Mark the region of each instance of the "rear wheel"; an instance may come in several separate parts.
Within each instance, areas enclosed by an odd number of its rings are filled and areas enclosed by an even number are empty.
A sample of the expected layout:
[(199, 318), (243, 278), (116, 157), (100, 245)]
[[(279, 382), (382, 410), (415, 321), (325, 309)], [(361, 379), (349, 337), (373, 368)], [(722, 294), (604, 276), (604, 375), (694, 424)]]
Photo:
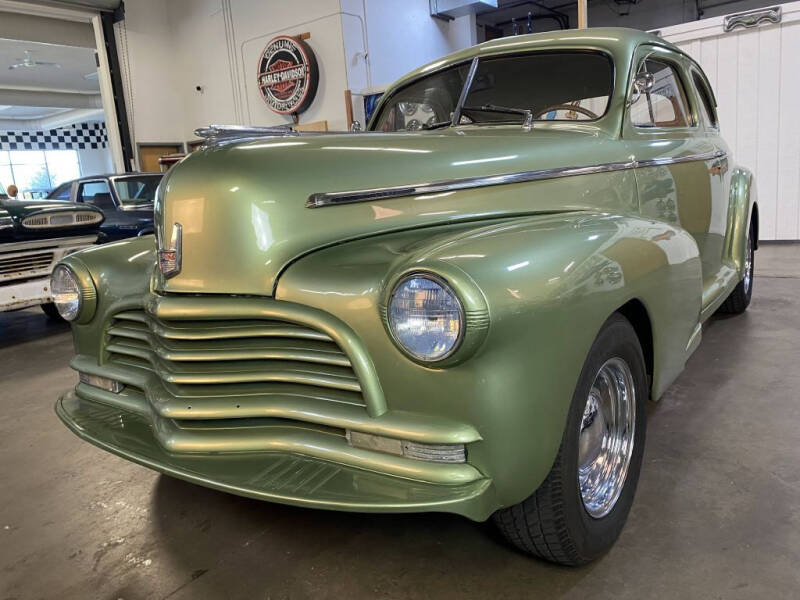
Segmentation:
[(42, 310), (47, 316), (50, 319), (56, 321), (64, 321), (64, 320), (59, 313), (54, 303), (48, 303), (40, 305)]
[(754, 239), (755, 233), (752, 221), (748, 231), (746, 246), (745, 260), (743, 277), (725, 301), (717, 311), (724, 314), (739, 314), (744, 312), (748, 307), (752, 297), (754, 278)]
[(550, 472), (540, 487), (522, 503), (495, 512), (494, 520), (506, 538), (523, 551), (560, 564), (577, 565), (589, 562), (610, 548), (621, 532), (631, 507), (641, 467), (645, 436), (645, 406), (647, 395), (645, 364), (640, 344), (632, 325), (622, 316), (616, 313), (605, 323), (588, 354), (572, 399), (566, 427), (558, 454)]

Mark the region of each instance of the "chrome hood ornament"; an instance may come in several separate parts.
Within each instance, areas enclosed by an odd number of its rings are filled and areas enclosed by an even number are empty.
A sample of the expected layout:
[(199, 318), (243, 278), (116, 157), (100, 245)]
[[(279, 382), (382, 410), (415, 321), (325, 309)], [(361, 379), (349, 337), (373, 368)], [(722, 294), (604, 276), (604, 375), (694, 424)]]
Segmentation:
[(161, 248), (162, 240), (159, 239), (158, 257), (159, 267), (164, 277), (168, 279), (175, 276), (180, 273), (181, 269), (182, 253), (182, 224), (175, 222), (173, 226), (168, 248)]

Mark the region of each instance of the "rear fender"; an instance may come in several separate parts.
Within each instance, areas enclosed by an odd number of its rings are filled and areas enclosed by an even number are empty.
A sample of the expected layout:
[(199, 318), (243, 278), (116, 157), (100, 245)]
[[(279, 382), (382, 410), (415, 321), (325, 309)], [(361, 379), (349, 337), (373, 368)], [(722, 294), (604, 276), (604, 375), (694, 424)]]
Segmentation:
[(757, 215), (757, 191), (754, 177), (750, 171), (741, 167), (735, 169), (731, 177), (728, 217), (726, 229), (726, 243), (724, 251), (723, 261), (735, 267), (739, 276), (737, 280), (743, 278), (747, 236), (752, 218), (756, 227), (754, 244), (756, 248), (758, 244)]

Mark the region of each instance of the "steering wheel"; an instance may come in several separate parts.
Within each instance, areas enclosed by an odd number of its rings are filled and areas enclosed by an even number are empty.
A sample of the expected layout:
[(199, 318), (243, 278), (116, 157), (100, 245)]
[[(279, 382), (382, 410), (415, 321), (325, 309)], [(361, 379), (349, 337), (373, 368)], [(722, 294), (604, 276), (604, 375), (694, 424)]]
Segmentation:
[(582, 106), (575, 106), (568, 104), (557, 104), (546, 107), (546, 108), (535, 113), (533, 118), (537, 120), (543, 115), (548, 113), (548, 112), (561, 110), (578, 112), (592, 119), (596, 119), (600, 116)]

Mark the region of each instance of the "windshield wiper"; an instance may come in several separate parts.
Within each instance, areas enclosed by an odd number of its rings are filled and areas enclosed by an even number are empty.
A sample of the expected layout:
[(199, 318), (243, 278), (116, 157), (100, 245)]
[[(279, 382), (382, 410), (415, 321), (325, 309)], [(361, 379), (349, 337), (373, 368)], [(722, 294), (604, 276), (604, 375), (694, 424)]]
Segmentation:
[(444, 121), (436, 122), (429, 125), (427, 124), (423, 124), (422, 129), (425, 130), (430, 130), (448, 126), (453, 122), (450, 120), (446, 120)]
[(462, 111), (485, 112), (491, 112), (505, 114), (518, 114), (524, 116), (523, 129), (528, 130), (532, 129), (533, 119), (533, 114), (530, 109), (526, 109), (500, 106), (491, 104), (485, 104), (479, 107), (472, 107), (466, 106), (462, 107)]

